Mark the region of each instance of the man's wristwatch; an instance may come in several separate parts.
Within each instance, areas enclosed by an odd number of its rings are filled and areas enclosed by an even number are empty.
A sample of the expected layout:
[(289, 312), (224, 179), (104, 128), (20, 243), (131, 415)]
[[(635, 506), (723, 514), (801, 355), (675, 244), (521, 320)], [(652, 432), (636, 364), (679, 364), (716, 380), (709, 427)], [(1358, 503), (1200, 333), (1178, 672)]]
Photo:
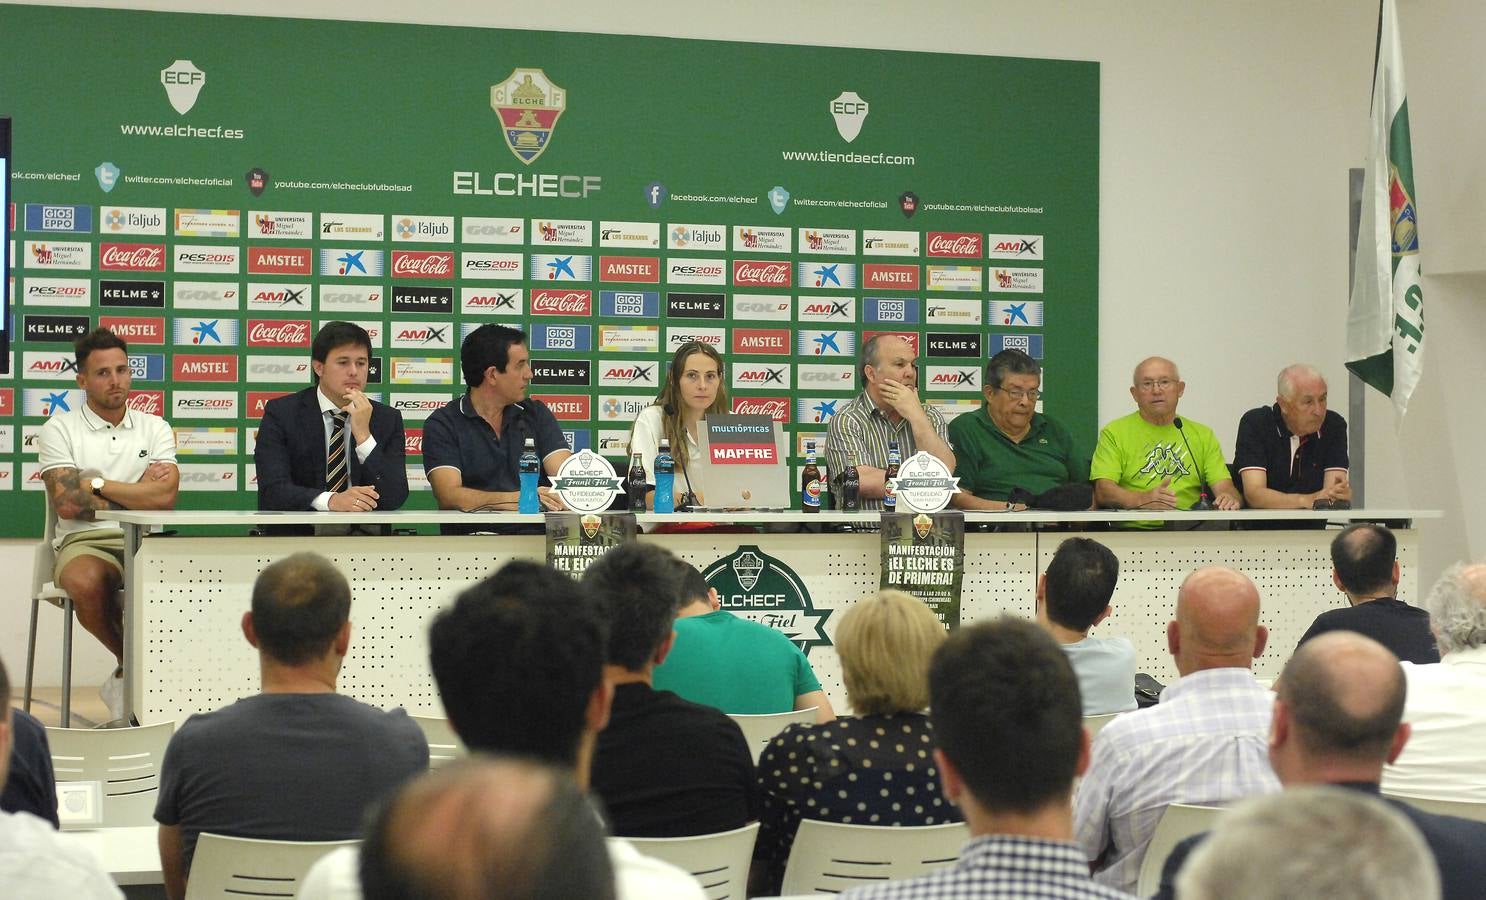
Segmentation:
[(105, 480), (101, 477), (93, 477), (90, 481), (91, 490), (93, 495), (102, 497), (102, 490), (105, 484)]

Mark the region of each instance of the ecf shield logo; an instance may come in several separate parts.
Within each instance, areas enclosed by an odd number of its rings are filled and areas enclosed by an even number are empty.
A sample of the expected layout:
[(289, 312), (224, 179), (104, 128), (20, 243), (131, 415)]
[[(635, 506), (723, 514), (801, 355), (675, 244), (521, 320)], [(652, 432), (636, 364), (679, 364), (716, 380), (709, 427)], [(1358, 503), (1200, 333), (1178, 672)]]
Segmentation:
[(491, 106), (500, 118), (506, 143), (519, 160), (528, 166), (544, 152), (552, 136), (557, 121), (566, 106), (566, 91), (552, 82), (541, 69), (517, 68), (502, 82), (491, 86)]
[(830, 110), (833, 117), (839, 134), (848, 143), (854, 141), (859, 134), (869, 112), (869, 104), (853, 91), (846, 91), (830, 102)]
[(192, 109), (204, 84), (206, 75), (190, 61), (178, 59), (169, 66), (161, 70), (160, 77), (170, 103), (178, 113), (183, 115)]

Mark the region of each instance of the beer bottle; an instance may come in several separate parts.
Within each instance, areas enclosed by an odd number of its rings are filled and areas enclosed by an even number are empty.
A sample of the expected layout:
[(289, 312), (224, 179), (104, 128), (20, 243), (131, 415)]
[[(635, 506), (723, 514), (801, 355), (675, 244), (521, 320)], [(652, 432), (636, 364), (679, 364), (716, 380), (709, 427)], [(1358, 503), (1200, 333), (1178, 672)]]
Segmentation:
[(628, 510), (637, 513), (645, 511), (645, 497), (648, 486), (641, 453), (632, 453), (632, 461), (626, 481), (626, 491), (628, 503)]
[(885, 474), (883, 508), (885, 512), (895, 512), (897, 505), (896, 489), (892, 480), (898, 477), (901, 464), (901, 457), (898, 442), (890, 442), (889, 447), (888, 464)]
[(815, 440), (806, 440), (806, 462), (801, 477), (801, 493), (802, 513), (819, 513), (822, 506), (822, 496), (821, 474), (817, 464)]

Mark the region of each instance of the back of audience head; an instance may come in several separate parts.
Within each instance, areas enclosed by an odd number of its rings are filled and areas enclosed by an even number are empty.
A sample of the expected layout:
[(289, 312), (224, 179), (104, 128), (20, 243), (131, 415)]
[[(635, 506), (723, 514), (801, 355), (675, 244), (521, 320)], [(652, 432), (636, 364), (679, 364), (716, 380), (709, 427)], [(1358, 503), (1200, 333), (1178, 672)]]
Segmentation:
[(1248, 577), (1230, 568), (1211, 566), (1197, 569), (1184, 580), (1178, 595), (1176, 618), (1168, 627), (1168, 646), (1182, 675), (1207, 669), (1229, 667), (1249, 667), (1262, 652), (1267, 642), (1267, 629), (1259, 623), (1260, 599), (1257, 588)]
[(1287, 784), (1303, 781), (1379, 780), (1383, 764), (1398, 756), (1409, 734), (1408, 725), (1401, 725), (1408, 686), (1398, 659), (1377, 641), (1352, 631), (1324, 633), (1300, 646), (1287, 663), (1278, 684), (1269, 752), (1277, 775)]
[(1359, 792), (1331, 786), (1308, 786), (1249, 800), (1223, 815), (1181, 870), (1176, 883), (1176, 895), (1186, 900), (1281, 900), (1288, 898), (1346, 897), (1350, 900), (1429, 900), (1440, 897), (1439, 875), (1434, 858), (1416, 828), (1401, 814), (1377, 798)]
[(614, 896), (614, 877), (600, 820), (570, 774), (529, 761), (474, 757), (450, 765), (406, 784), (372, 819), (360, 859), (360, 880), (365, 900), (565, 900), (578, 897), (611, 900)]
[(447, 716), (462, 740), (473, 750), (528, 756), (568, 768), (576, 763), (582, 736), (603, 726), (595, 717), (608, 712), (602, 675), (607, 632), (603, 618), (572, 578), (532, 561), (513, 561), (461, 593), (453, 604), (435, 617), (429, 632), (431, 666)]
[(655, 544), (630, 542), (611, 550), (590, 565), (584, 575), (582, 587), (597, 603), (608, 621), (609, 630), (607, 662), (632, 672), (644, 671), (653, 664), (664, 647), (669, 645), (676, 615), (684, 603), (674, 555)]
[(1085, 538), (1069, 538), (1058, 547), (1043, 577), (1043, 600), (1047, 617), (1053, 623), (1074, 631), (1086, 632), (1106, 615), (1118, 580), (1118, 560), (1110, 549), (1097, 541)]
[(1005, 615), (993, 621), (960, 627), (935, 653), (929, 674), (933, 725), (938, 752), (957, 776), (980, 807), (991, 813), (1032, 814), (1053, 803), (1067, 804), (1074, 779), (1086, 766), (1088, 745), (1083, 728), (1081, 700), (1076, 677), (1064, 651), (1041, 628), (1024, 620)]
[(682, 609), (698, 603), (711, 605), (710, 587), (701, 572), (690, 563), (679, 558), (675, 558), (672, 565), (674, 574), (678, 582), (678, 589)]
[(244, 625), (262, 654), (284, 666), (299, 666), (324, 658), (338, 642), (349, 639), (348, 621), (351, 602), (350, 588), (344, 576), (333, 563), (318, 554), (303, 551), (281, 559), (264, 568), (255, 581), (251, 598), (251, 610)]
[(927, 669), (934, 652), (945, 640), (945, 629), (931, 610), (920, 600), (902, 591), (884, 590), (856, 604), (843, 615), (836, 631), (835, 644), (850, 705), (858, 715), (877, 715), (923, 711), (929, 704)]
[(1432, 628), (1435, 634), (1441, 655), (1453, 652), (1472, 649), (1486, 644), (1486, 564), (1463, 564), (1457, 563), (1444, 572), (1425, 600), (1423, 606), (1430, 614)]
[(1394, 591), (1398, 576), (1396, 560), (1397, 546), (1396, 537), (1387, 527), (1372, 523), (1355, 523), (1342, 529), (1332, 541), (1330, 551), (1337, 586), (1348, 594), (1365, 597), (1391, 595)]

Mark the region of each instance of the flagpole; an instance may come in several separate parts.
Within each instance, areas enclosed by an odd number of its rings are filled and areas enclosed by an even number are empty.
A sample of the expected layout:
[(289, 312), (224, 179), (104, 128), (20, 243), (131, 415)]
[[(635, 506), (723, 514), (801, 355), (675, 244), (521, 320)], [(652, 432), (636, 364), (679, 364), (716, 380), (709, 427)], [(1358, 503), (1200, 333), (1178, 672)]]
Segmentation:
[[(1347, 368), (1348, 400), (1348, 446), (1349, 468), (1347, 477), (1352, 490), (1352, 503), (1355, 508), (1366, 508), (1366, 383), (1354, 372)], [(1349, 250), (1347, 303), (1349, 307), (1355, 280), (1356, 257), (1364, 189), (1365, 169), (1352, 167), (1348, 172)]]

